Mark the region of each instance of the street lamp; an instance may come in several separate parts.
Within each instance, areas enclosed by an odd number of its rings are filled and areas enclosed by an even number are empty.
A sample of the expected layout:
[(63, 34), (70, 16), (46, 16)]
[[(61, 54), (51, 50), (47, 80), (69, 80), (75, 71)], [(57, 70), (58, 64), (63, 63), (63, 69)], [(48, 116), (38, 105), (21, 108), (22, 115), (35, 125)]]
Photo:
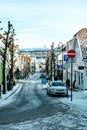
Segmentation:
[(54, 69), (54, 42), (52, 42), (51, 49), (51, 81), (54, 80), (54, 72), (55, 74)]
[[(62, 47), (62, 50), (59, 51), (62, 51), (62, 82), (63, 80), (63, 44), (64, 43), (60, 42), (58, 44), (58, 49)], [(60, 45), (61, 43), (61, 47)], [(60, 46), (60, 47), (59, 48), (59, 46)]]

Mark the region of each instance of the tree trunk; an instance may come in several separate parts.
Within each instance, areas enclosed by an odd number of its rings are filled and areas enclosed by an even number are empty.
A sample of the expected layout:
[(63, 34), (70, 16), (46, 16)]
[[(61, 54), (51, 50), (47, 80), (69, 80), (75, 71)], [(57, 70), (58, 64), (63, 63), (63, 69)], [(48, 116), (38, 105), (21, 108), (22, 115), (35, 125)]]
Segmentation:
[(6, 88), (5, 85), (6, 87), (5, 78), (5, 59), (3, 62), (3, 94), (7, 93), (6, 92)]

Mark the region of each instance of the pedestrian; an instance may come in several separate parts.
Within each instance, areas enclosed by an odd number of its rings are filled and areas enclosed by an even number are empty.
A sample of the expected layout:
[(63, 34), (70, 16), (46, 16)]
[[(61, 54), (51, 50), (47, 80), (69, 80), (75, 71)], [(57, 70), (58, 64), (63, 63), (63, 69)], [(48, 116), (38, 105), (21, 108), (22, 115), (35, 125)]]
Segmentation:
[(74, 80), (73, 83), (73, 88), (77, 87), (75, 86), (76, 80)]
[(68, 88), (70, 87), (70, 79), (67, 79), (66, 82), (67, 89)]
[(49, 77), (49, 76), (50, 75), (46, 74), (46, 79), (48, 83)]
[(58, 79), (57, 75), (56, 77), (55, 75), (54, 80), (57, 81)]

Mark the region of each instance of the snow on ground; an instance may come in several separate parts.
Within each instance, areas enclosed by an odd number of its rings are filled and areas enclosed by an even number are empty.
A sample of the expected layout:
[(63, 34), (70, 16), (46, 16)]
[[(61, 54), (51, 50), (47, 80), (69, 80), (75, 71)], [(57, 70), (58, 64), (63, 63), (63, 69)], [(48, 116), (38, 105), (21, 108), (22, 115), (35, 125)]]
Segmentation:
[(74, 90), (72, 95), (73, 95), (72, 97), (72, 101), (71, 102), (71, 97), (68, 98), (70, 99), (63, 99), (64, 102), (68, 103), (68, 102), (80, 107), (80, 108), (84, 108), (82, 109), (87, 110), (87, 90), (81, 91), (83, 90), (78, 90), (80, 91), (74, 92)]
[[(11, 128), (11, 130), (70, 130), (72, 127), (76, 127), (75, 123), (73, 121), (69, 120), (65, 122), (65, 119), (66, 118), (68, 117), (65, 117), (64, 119), (64, 115), (61, 116), (61, 112), (60, 115), (58, 112), (58, 115), (50, 116), (51, 117), (40, 118), (35, 120), (23, 122), (16, 124), (11, 124), (7, 126), (5, 126)], [(67, 128), (68, 126), (68, 129)], [(61, 129), (62, 128), (64, 129)]]
[[(72, 102), (71, 99), (71, 91), (69, 91), (69, 97), (67, 98), (68, 97), (62, 98), (60, 98), (61, 101), (67, 104), (72, 104), (77, 106), (82, 109), (87, 110), (87, 90), (82, 91), (84, 90), (79, 90), (77, 91), (73, 91), (72, 94)], [(6, 91), (8, 92), (6, 94), (2, 94), (0, 100), (0, 106), (2, 106), (6, 104), (11, 102), (13, 98), (14, 95), (12, 94), (19, 92), (22, 84), (18, 83), (13, 87), (14, 88), (10, 91)], [(47, 86), (45, 85), (41, 85), (42, 87), (46, 89)], [(9, 97), (11, 98), (8, 98)]]
[[(68, 97), (60, 98), (60, 101), (68, 105), (72, 105), (79, 108), (81, 111), (82, 109), (82, 113), (85, 113), (87, 116), (87, 90), (84, 90), (72, 91), (72, 102), (71, 99), (71, 92), (69, 89), (68, 94), (69, 92), (69, 97), (67, 98)], [(46, 88), (46, 85), (42, 85), (43, 88)], [(57, 100), (54, 100), (54, 102), (57, 102)], [(59, 98), (58, 99), (59, 101)]]
[[(62, 102), (69, 105), (73, 105), (72, 106), (77, 108), (80, 112), (81, 113), (85, 115), (86, 117), (87, 115), (87, 90), (78, 90), (77, 92), (73, 91), (73, 95), (72, 98), (73, 97), (71, 102), (71, 97), (68, 98), (69, 99), (65, 98), (61, 99)], [(70, 91), (70, 93), (71, 93), (71, 92)]]
[[(67, 116), (69, 117), (67, 118), (71, 118), (69, 119), (66, 118), (68, 117), (63, 117), (68, 115), (62, 115), (61, 117), (61, 113), (59, 114), (58, 112), (58, 115), (54, 115), (49, 117), (47, 117), (43, 119), (41, 118), (30, 121), (23, 122), (15, 124), (10, 124), (5, 126), (5, 125), (0, 126), (0, 128), (3, 128), (3, 130), (8, 130), (6, 129), (14, 130), (12, 129), (17, 130), (28, 130), (26, 129), (34, 130), (38, 130), (36, 129), (41, 130), (41, 129), (43, 130), (47, 130), (48, 127), (51, 129), (49, 130), (53, 129), (54, 125), (54, 121), (57, 126), (57, 122), (58, 123), (65, 128), (67, 128), (68, 125), (69, 127), (69, 129), (76, 126), (75, 125), (75, 124), (73, 120), (71, 120), (72, 117)], [(65, 104), (67, 104), (74, 107), (74, 106), (78, 109), (79, 109), (80, 112), (86, 115), (87, 115), (87, 90), (81, 91), (82, 90), (74, 91), (72, 93), (72, 102), (71, 99), (71, 92), (69, 89), (69, 95), (68, 99), (67, 97), (62, 98), (58, 98), (58, 100), (52, 100), (54, 103), (59, 101), (59, 100)], [(0, 103), (0, 107), (10, 103), (13, 99), (16, 93), (19, 92), (22, 84), (18, 83), (13, 87), (13, 89), (12, 90), (7, 92), (6, 94), (2, 94), (1, 96)], [(44, 88), (41, 91), (45, 92), (46, 90), (47, 85), (42, 85), (40, 86)], [(82, 121), (82, 119), (80, 119), (84, 126), (85, 122)], [(86, 129), (85, 127), (84, 130), (86, 130), (87, 126), (86, 125)], [(67, 119), (67, 120), (65, 123), (65, 119)], [(83, 128), (80, 127), (80, 129), (83, 129)], [(38, 87), (40, 87), (39, 85), (41, 84), (39, 84)]]
[(6, 94), (1, 94), (0, 103), (0, 107), (8, 104), (11, 102), (12, 102), (12, 101), (14, 97), (14, 92), (15, 94), (19, 92), (22, 85), (23, 84), (17, 83), (13, 88), (12, 90), (6, 92)]
[[(28, 130), (26, 129), (33, 130), (38, 130), (36, 129), (41, 130), (41, 129), (43, 130), (47, 130), (48, 127), (50, 127), (50, 130), (53, 129), (54, 125), (54, 121), (57, 126), (58, 123), (60, 127), (60, 129), (62, 125), (65, 129), (69, 130), (67, 128), (68, 125), (70, 130), (73, 127), (71, 126), (75, 127), (75, 124), (73, 120), (70, 120), (71, 118), (73, 118), (68, 116), (69, 119), (66, 117), (63, 117), (68, 115), (62, 115), (61, 117), (61, 113), (59, 114), (58, 112), (58, 115), (56, 115), (44, 118), (45, 119), (40, 118), (35, 120), (23, 122), (16, 124), (10, 124), (5, 126), (5, 125), (0, 126), (1, 129), (1, 127), (5, 129), (3, 130), (7, 130), (7, 128), (13, 130), (13, 129), (16, 130)], [(72, 100), (71, 102), (71, 98), (70, 95), (67, 99), (67, 97), (62, 98), (58, 98), (58, 100), (62, 101), (64, 103), (74, 107), (75, 106), (76, 108), (74, 109), (79, 108), (81, 110), (81, 114), (82, 112), (85, 113), (87, 116), (87, 90), (82, 91), (80, 90), (78, 91), (73, 91), (72, 96), (73, 94)], [(14, 96), (14, 93), (13, 96), (11, 96), (9, 95), (13, 95), (11, 94), (15, 92), (15, 93), (19, 92), (21, 87), (18, 86), (20, 86), (19, 82), (16, 86), (14, 86), (13, 90), (10, 91), (3, 95), (2, 94), (2, 98), (0, 100), (0, 106), (2, 106), (11, 102)], [(42, 92), (43, 91), (44, 93), (46, 89), (46, 85), (41, 85), (43, 88)], [(71, 91), (69, 91), (69, 96), (71, 93)], [(52, 100), (55, 102), (57, 102), (57, 100)], [(66, 118), (67, 120), (65, 123), (65, 118)], [(86, 130), (87, 126), (86, 125), (86, 129), (85, 127), (84, 130)], [(83, 126), (84, 124), (86, 122), (83, 122)], [(83, 129), (83, 128), (80, 127), (80, 129)], [(11, 97), (10, 98), (6, 98), (9, 97), (10, 96)], [(39, 85), (41, 84), (39, 84), (38, 87), (40, 87)], [(81, 118), (80, 120), (82, 120)]]

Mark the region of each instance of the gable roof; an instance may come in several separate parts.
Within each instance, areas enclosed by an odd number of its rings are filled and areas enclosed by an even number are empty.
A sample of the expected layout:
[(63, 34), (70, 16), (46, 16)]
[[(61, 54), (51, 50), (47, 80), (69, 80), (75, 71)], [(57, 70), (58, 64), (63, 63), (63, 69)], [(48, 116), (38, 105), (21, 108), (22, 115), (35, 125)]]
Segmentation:
[(68, 50), (73, 49), (73, 38), (67, 42), (68, 46)]
[(75, 34), (74, 37), (77, 36), (77, 38), (78, 38), (81, 49), (82, 53), (83, 59), (87, 59), (87, 28), (83, 28)]

